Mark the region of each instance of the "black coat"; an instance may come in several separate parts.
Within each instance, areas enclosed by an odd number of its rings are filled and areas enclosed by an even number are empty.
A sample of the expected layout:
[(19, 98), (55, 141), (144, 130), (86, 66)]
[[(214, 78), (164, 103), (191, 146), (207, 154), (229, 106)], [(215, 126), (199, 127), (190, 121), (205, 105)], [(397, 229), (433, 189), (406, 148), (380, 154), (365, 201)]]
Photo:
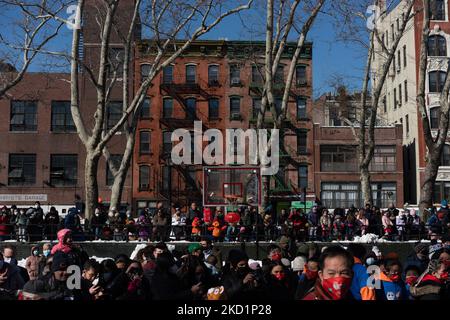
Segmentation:
[(227, 274), (223, 276), (223, 285), (228, 299), (232, 301), (255, 301), (260, 299), (264, 297), (264, 292), (263, 283), (261, 283), (256, 287), (251, 284), (244, 284), (243, 281), (246, 275), (242, 276), (238, 275), (235, 271), (231, 271)]
[(150, 294), (153, 300), (165, 300), (186, 301), (193, 300), (194, 297), (190, 289), (184, 289), (180, 281), (176, 275), (169, 272), (156, 270), (151, 278), (150, 287)]
[(278, 281), (272, 277), (268, 277), (265, 282), (264, 287), (264, 299), (270, 301), (277, 300), (284, 301), (293, 300), (294, 296), (294, 290), (293, 286), (289, 283), (289, 279), (287, 278), (283, 281)]
[(315, 286), (316, 280), (317, 279), (309, 279), (305, 276), (303, 275), (298, 282), (297, 289), (295, 295), (295, 299), (298, 300), (302, 300), (311, 289)]

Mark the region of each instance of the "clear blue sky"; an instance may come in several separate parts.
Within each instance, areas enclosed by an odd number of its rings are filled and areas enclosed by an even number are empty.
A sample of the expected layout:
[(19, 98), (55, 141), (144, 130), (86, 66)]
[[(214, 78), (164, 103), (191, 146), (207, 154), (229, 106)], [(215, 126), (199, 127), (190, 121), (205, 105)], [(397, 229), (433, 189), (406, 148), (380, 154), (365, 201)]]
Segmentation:
[[(358, 45), (336, 41), (336, 31), (330, 20), (325, 15), (319, 16), (307, 39), (313, 42), (313, 80), (314, 96), (316, 97), (333, 89), (330, 83), (336, 77), (342, 77), (345, 84), (351, 89), (357, 89), (361, 87), (361, 81), (365, 60), (364, 51)], [(242, 27), (241, 18), (245, 19), (245, 17), (232, 16), (226, 19), (222, 23), (218, 28), (207, 35), (206, 39), (213, 39), (226, 38), (229, 40), (249, 40), (251, 35), (248, 30)], [(63, 26), (62, 32), (49, 48), (53, 50), (69, 49), (71, 41), (71, 31)], [(34, 63), (30, 71), (42, 71), (44, 66)], [(52, 63), (51, 67), (55, 69), (56, 65)]]

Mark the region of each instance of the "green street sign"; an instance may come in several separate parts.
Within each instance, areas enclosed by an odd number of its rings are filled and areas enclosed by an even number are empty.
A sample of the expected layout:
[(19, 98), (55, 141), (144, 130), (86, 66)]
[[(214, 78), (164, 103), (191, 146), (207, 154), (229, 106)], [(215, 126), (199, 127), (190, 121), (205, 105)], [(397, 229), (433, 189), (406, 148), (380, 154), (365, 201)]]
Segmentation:
[[(299, 201), (292, 201), (291, 204), (291, 208), (298, 209), (304, 209), (305, 207), (305, 202)], [(314, 205), (314, 201), (306, 201), (306, 209), (309, 209), (313, 207)]]

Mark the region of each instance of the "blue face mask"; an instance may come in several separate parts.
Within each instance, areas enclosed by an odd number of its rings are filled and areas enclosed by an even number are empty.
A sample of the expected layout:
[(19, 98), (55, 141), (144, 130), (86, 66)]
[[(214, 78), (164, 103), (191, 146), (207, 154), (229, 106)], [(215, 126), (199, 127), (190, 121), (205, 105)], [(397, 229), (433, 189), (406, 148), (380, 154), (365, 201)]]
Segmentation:
[(38, 250), (34, 250), (33, 253), (34, 256), (38, 256), (39, 255), (39, 251)]
[(43, 253), (44, 256), (47, 257), (50, 255), (51, 251), (52, 250), (44, 250)]

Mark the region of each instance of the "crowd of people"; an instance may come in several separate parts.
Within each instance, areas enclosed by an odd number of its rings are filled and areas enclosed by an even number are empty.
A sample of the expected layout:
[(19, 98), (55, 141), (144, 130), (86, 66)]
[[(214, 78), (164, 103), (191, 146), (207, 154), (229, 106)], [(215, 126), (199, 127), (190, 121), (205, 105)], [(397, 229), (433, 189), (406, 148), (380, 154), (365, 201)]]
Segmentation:
[(357, 236), (362, 236), (369, 233), (392, 241), (431, 239), (448, 234), (450, 226), (450, 211), (447, 201), (443, 200), (439, 208), (430, 208), (424, 213), (427, 219), (423, 221), (415, 209), (397, 208), (392, 203), (386, 211), (369, 205), (359, 209), (353, 206), (347, 209), (339, 208), (330, 210), (316, 203), (307, 213), (301, 209), (282, 209), (278, 212), (270, 207), (260, 213), (256, 207), (240, 207), (231, 213), (221, 207), (200, 209), (194, 201), (185, 211), (175, 206), (169, 210), (160, 201), (155, 208), (140, 209), (135, 216), (131, 210), (125, 211), (98, 207), (91, 219), (84, 219), (81, 211), (72, 207), (63, 218), (53, 206), (45, 215), (39, 201), (31, 208), (0, 207), (0, 241), (5, 240), (29, 241), (56, 240), (56, 233), (63, 228), (71, 230), (76, 241), (92, 240), (143, 241), (163, 241), (180, 240), (197, 241), (202, 237), (208, 237), (212, 240), (229, 242), (240, 241), (274, 241), (284, 234), (302, 242), (311, 241), (352, 240)]
[[(315, 243), (297, 245), (291, 238), (284, 236), (276, 243), (270, 244), (266, 251), (268, 255), (260, 261), (251, 260), (243, 250), (233, 248), (226, 255), (207, 238), (188, 244), (187, 248), (174, 248), (162, 242), (145, 246), (131, 257), (122, 253), (113, 259), (105, 259), (100, 262), (90, 258), (82, 248), (73, 242), (72, 232), (66, 228), (58, 232), (58, 242), (54, 247), (49, 243), (33, 247), (25, 264), (16, 262), (14, 248), (10, 245), (4, 246), (0, 255), (0, 300), (71, 300), (84, 301), (107, 300), (169, 300), (186, 301), (209, 300), (252, 301), (300, 300), (450, 300), (448, 272), (450, 268), (450, 239), (445, 237), (440, 241), (433, 240), (428, 244), (419, 242), (410, 256), (402, 262), (397, 252), (382, 253), (377, 246), (367, 247), (358, 243), (352, 243), (345, 247), (334, 245), (321, 248)], [(69, 278), (73, 275), (68, 267), (78, 266), (81, 272), (78, 281)]]

